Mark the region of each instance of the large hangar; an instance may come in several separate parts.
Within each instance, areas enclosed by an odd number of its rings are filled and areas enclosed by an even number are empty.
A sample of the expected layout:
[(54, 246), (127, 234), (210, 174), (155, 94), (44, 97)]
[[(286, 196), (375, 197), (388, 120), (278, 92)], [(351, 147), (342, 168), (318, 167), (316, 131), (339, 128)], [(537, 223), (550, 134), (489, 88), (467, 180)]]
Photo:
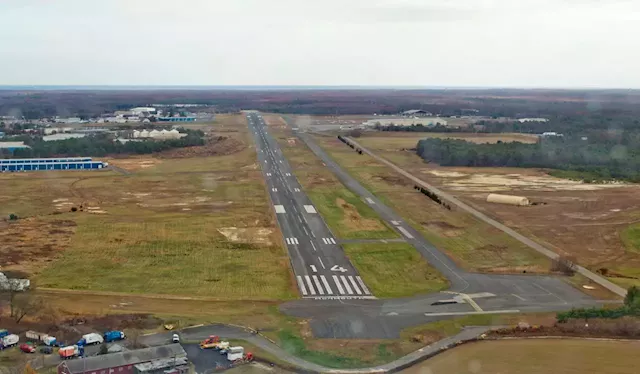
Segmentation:
[(88, 157), (73, 157), (69, 158), (44, 158), (22, 159), (0, 159), (0, 172), (42, 171), (53, 170), (95, 170), (104, 168), (108, 166), (108, 163), (101, 161), (95, 161)]

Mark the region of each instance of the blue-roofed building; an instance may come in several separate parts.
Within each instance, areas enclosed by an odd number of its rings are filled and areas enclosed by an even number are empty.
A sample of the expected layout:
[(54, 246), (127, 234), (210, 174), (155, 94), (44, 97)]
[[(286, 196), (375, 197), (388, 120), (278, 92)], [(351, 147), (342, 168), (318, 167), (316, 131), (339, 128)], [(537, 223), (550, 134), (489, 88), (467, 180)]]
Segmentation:
[(44, 158), (22, 159), (0, 159), (0, 172), (17, 172), (36, 171), (59, 170), (95, 170), (102, 169), (108, 166), (108, 163), (100, 161), (95, 161), (88, 157), (70, 157), (68, 158)]
[(24, 144), (24, 142), (0, 142), (0, 151), (4, 150), (8, 150), (11, 153), (15, 152), (15, 150), (22, 149), (30, 148), (29, 146)]

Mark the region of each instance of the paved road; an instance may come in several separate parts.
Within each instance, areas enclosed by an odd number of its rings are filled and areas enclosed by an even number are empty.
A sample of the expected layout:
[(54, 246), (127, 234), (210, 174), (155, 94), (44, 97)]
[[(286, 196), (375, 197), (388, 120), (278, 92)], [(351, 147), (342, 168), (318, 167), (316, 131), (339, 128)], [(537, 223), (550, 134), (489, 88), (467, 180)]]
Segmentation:
[(280, 228), (284, 236), (300, 293), (303, 298), (322, 299), (367, 299), (374, 298), (354, 267), (344, 253), (338, 242), (319, 214), (295, 177), (276, 140), (268, 134), (262, 117), (256, 112), (247, 112), (249, 127), (255, 138), (258, 157)]
[[(374, 158), (392, 168), (397, 172), (408, 178), (417, 184), (429, 189), (459, 208), (471, 214), (477, 218), (504, 232), (519, 241), (542, 254), (552, 259), (556, 259), (559, 255), (548, 249), (501, 223), (489, 217), (459, 200), (452, 195), (445, 192), (416, 177), (387, 160), (375, 154), (361, 145), (351, 138), (346, 138), (350, 142)], [(613, 292), (623, 297), (625, 296), (627, 291), (623, 288), (592, 272), (581, 266), (577, 266), (577, 272), (586, 277)]]
[[(224, 339), (240, 339), (245, 340), (289, 363), (308, 372), (315, 373), (342, 373), (349, 374), (372, 373), (382, 373), (407, 367), (457, 342), (476, 338), (491, 329), (491, 327), (478, 326), (466, 328), (456, 335), (439, 341), (392, 362), (375, 367), (356, 369), (330, 369), (304, 360), (290, 354), (270, 341), (245, 329), (238, 326), (232, 326), (220, 324), (199, 326), (182, 330), (179, 334), (182, 340), (198, 341), (203, 340), (211, 335), (217, 335)], [(210, 355), (219, 355), (214, 351), (202, 350), (198, 352), (198, 348), (187, 344), (185, 348), (191, 360), (195, 359), (202, 370), (207, 370), (208, 365), (215, 366), (219, 359)], [(140, 343), (152, 346), (165, 344), (169, 342), (174, 331), (149, 335), (140, 337)]]

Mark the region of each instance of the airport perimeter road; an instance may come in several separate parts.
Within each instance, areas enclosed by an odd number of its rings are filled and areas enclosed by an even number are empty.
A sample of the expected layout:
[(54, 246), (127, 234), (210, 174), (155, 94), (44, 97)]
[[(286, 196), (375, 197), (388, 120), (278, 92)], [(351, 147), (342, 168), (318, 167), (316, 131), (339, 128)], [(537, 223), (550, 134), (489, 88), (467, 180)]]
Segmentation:
[(279, 226), (283, 234), (287, 247), (299, 290), (303, 298), (328, 299), (375, 299), (323, 220), (293, 174), (276, 141), (267, 133), (263, 118), (256, 112), (247, 112), (247, 122), (255, 138), (258, 158), (267, 186)]

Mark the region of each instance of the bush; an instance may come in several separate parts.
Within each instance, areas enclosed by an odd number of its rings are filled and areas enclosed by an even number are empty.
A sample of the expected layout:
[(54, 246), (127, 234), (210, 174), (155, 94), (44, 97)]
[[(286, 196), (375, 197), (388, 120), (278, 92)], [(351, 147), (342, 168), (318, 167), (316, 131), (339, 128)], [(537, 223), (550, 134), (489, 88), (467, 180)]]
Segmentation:
[(9, 219), (10, 221), (14, 221), (18, 220), (18, 216), (12, 213), (12, 214), (9, 215)]
[(572, 276), (576, 273), (577, 267), (574, 257), (564, 256), (559, 256), (553, 260), (551, 267), (551, 271), (555, 272), (559, 272), (568, 276)]

